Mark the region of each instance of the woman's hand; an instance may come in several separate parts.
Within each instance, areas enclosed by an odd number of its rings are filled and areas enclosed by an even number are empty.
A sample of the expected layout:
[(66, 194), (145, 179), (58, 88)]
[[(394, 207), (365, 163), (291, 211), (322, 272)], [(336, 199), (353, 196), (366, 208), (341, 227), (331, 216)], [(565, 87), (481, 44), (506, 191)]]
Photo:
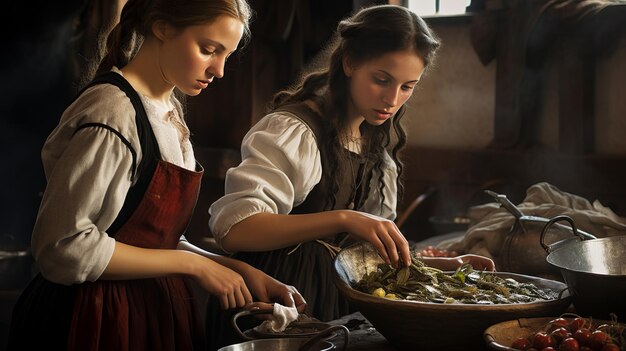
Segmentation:
[(261, 271), (249, 265), (239, 270), (251, 291), (254, 296), (262, 302), (276, 302), (288, 307), (296, 307), (298, 312), (302, 313), (306, 306), (306, 302), (296, 288), (292, 286), (284, 284)]
[(194, 267), (191, 274), (198, 283), (211, 294), (217, 297), (223, 309), (242, 307), (253, 302), (252, 296), (243, 278), (240, 274), (225, 266), (208, 258), (194, 254), (195, 260)]
[[(303, 311), (306, 305), (305, 300), (293, 286), (286, 285), (271, 277), (261, 271), (242, 261), (215, 254), (199, 248), (186, 241), (181, 241), (178, 248), (182, 251), (192, 255), (195, 259), (190, 260), (192, 268), (201, 266), (202, 270), (193, 268), (192, 272), (198, 272), (202, 274), (192, 273), (204, 288), (219, 298), (223, 308), (244, 307), (244, 305), (252, 307), (252, 297), (250, 291), (262, 302), (277, 302), (285, 306), (291, 307), (296, 306), (299, 312)], [(204, 266), (205, 260), (211, 263), (213, 268)]]
[(424, 262), (429, 266), (443, 270), (448, 270), (450, 271), (455, 270), (463, 264), (469, 264), (476, 270), (480, 270), (495, 271), (495, 265), (493, 261), (487, 257), (473, 254), (464, 255), (453, 257), (423, 257)]
[(411, 257), (408, 242), (394, 222), (387, 219), (363, 212), (344, 210), (346, 216), (345, 221), (345, 231), (363, 240), (370, 242), (376, 249), (386, 263), (391, 264), (395, 267), (399, 267), (401, 262), (405, 267), (411, 265)]

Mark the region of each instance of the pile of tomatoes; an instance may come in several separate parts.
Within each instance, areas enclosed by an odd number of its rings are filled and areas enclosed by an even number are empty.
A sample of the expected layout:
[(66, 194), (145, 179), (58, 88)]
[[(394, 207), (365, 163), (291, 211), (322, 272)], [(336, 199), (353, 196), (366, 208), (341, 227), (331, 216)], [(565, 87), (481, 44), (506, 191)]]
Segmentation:
[(455, 257), (460, 255), (457, 251), (451, 251), (443, 249), (439, 249), (433, 246), (427, 246), (427, 247), (423, 249), (418, 253), (423, 257)]
[(616, 322), (601, 324), (594, 323), (591, 319), (583, 318), (578, 316), (573, 319), (568, 319), (560, 317), (552, 320), (542, 329), (525, 338), (519, 338), (514, 341), (511, 347), (518, 350), (547, 351), (555, 350), (570, 351), (620, 351), (625, 349), (619, 347), (626, 347), (624, 344), (624, 327)]

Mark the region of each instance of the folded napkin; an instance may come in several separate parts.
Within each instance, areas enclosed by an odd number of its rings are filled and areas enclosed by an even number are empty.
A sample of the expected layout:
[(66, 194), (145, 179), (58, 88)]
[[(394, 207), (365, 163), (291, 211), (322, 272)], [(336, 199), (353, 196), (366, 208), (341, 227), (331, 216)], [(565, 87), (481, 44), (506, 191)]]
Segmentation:
[(279, 304), (274, 302), (273, 312), (270, 319), (266, 320), (258, 327), (260, 331), (271, 332), (276, 333), (283, 332), (290, 323), (298, 319), (299, 314), (296, 307), (287, 307)]

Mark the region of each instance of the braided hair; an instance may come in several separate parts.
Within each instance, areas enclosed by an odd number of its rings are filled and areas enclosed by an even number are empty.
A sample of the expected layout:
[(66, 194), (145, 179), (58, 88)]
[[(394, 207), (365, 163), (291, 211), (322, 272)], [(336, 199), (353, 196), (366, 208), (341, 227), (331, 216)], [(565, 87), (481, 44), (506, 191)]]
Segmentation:
[[(270, 105), (270, 110), (284, 105), (310, 100), (320, 107), (326, 143), (318, 146), (326, 150), (328, 167), (323, 168), (323, 173), (331, 182), (326, 190), (326, 197), (330, 208), (334, 207), (339, 185), (338, 183), (340, 168), (336, 166), (346, 158), (340, 134), (347, 126), (346, 118), (349, 98), (349, 81), (343, 70), (343, 57), (349, 57), (354, 64), (366, 62), (392, 52), (412, 50), (423, 60), (426, 68), (430, 66), (440, 45), (437, 38), (422, 18), (404, 7), (391, 5), (379, 5), (362, 9), (354, 15), (343, 20), (338, 24), (327, 68), (314, 70), (305, 74), (299, 83), (283, 91), (278, 92)], [(399, 152), (406, 144), (406, 132), (401, 123), (406, 107), (402, 106), (394, 117), (379, 126), (373, 126), (366, 123), (361, 124), (361, 132), (366, 142), (364, 150), (369, 150), (369, 156), (379, 174), (378, 187), (381, 194), (381, 207), (385, 200), (383, 176), (384, 161), (383, 157), (385, 149), (390, 149), (392, 158), (398, 168), (398, 176), (396, 180), (398, 188), (398, 197), (402, 198), (404, 188), (402, 178), (404, 165), (399, 156)], [(392, 130), (396, 137), (392, 146)]]

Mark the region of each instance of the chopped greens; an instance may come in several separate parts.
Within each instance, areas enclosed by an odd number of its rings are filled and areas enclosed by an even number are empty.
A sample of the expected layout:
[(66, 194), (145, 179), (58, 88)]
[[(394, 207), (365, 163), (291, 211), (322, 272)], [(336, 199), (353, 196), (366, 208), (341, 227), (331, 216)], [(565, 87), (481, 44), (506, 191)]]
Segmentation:
[(523, 303), (557, 299), (559, 293), (548, 290), (543, 290), (531, 283), (522, 283), (510, 278), (503, 278), (487, 272), (475, 271), (470, 264), (461, 265), (454, 273), (446, 273), (438, 269), (426, 266), (421, 259), (415, 258), (410, 266), (396, 269), (387, 264), (379, 264), (377, 270), (364, 275), (361, 280), (352, 284), (354, 289), (377, 296), (403, 300), (443, 303), (482, 304), (500, 304)]

